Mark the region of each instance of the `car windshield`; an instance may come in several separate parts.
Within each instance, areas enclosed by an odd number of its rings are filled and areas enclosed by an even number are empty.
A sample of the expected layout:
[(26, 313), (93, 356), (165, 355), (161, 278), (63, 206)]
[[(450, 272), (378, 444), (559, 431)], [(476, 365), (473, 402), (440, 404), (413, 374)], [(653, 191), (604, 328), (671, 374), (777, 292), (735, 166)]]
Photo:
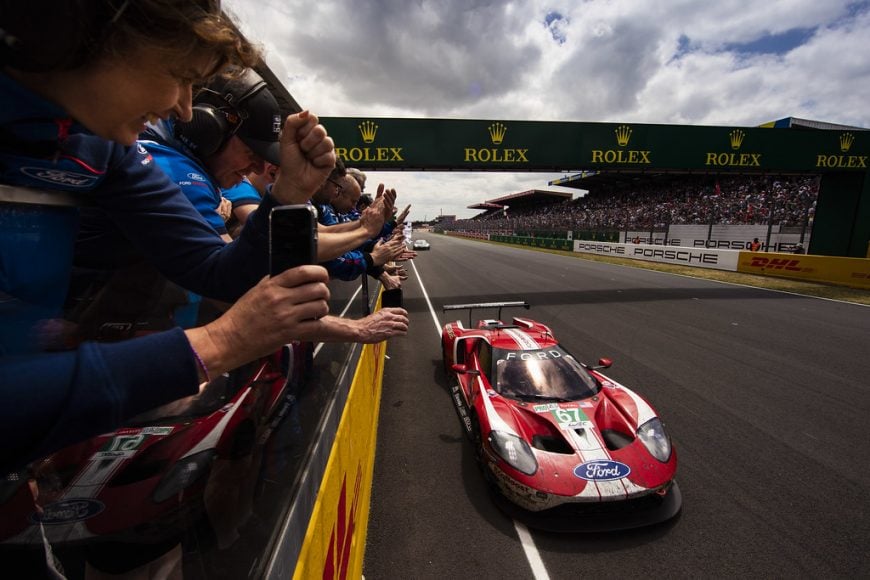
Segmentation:
[(599, 384), (574, 357), (560, 347), (553, 347), (544, 349), (521, 351), (496, 349), (494, 355), (496, 362), (496, 391), (505, 396), (521, 399), (576, 400), (591, 397), (599, 391)]

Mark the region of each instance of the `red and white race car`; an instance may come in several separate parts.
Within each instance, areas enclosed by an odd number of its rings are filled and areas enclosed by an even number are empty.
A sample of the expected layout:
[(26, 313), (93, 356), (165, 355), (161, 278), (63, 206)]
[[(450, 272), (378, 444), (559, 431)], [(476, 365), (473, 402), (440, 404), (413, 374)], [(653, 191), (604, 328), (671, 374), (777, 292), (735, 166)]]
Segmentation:
[(255, 491), (249, 484), (256, 483), (263, 450), (279, 423), (285, 419), (295, 403), (295, 393), (311, 366), (311, 343), (293, 343), (274, 353), (213, 379), (200, 394), (173, 402), (130, 420), (124, 427), (61, 450), (16, 473), (0, 478), (0, 554), (7, 563), (28, 547), (41, 550), (46, 541), (57, 549), (87, 548), (89, 559), (134, 567), (155, 557), (155, 553), (174, 545), (206, 517), (218, 540), (235, 537), (235, 530), (245, 522)]
[(597, 531), (633, 528), (669, 520), (681, 510), (681, 495), (675, 480), (677, 457), (664, 425), (651, 405), (643, 397), (598, 372), (612, 363), (602, 358), (596, 367), (583, 364), (561, 347), (548, 326), (527, 318), (514, 317), (510, 325), (496, 319), (482, 319), (472, 328), (471, 310), (485, 308), (499, 308), (514, 307), (529, 308), (526, 302), (445, 305), (444, 310), (468, 309), (468, 329), (459, 320), (445, 325), (442, 330), (443, 359), (453, 401), (465, 430), (472, 442), (485, 477), (500, 493), (494, 494), (499, 506), (531, 527), (559, 531)]

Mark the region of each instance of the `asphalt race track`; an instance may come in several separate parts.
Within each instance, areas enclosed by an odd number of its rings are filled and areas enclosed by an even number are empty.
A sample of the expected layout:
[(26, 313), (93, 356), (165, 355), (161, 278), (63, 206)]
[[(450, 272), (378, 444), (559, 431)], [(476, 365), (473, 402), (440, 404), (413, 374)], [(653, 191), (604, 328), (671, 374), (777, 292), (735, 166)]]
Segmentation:
[[(367, 580), (479, 578), (491, 579), (634, 578), (870, 578), (870, 468), (867, 418), (870, 413), (870, 308), (447, 237), (429, 234), (432, 250), (418, 254), (403, 288), (411, 320), (409, 335), (388, 345), (364, 575)], [(527, 299), (532, 310), (504, 310), (502, 318), (523, 314), (549, 324), (562, 344), (578, 358), (591, 363), (606, 355), (615, 362), (604, 374), (646, 396), (666, 423), (679, 457), (678, 479), (683, 495), (683, 512), (668, 524), (621, 533), (560, 535), (527, 530), (500, 512), (492, 502), (451, 403), (441, 365), (439, 326), (452, 318), (468, 323), (466, 311), (442, 313), (443, 304)], [(423, 290), (431, 300), (438, 322), (434, 320)]]

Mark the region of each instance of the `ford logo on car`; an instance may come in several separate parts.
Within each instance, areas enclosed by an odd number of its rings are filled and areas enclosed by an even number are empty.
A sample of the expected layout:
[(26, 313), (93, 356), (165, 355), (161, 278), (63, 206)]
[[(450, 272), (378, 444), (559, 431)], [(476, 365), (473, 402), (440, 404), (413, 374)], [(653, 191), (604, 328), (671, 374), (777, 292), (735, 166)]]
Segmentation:
[(577, 466), (574, 470), (574, 474), (579, 478), (589, 481), (606, 481), (617, 480), (626, 477), (630, 474), (631, 470), (629, 466), (620, 462), (608, 460), (600, 460), (583, 463)]
[(70, 499), (52, 503), (45, 506), (42, 514), (34, 513), (31, 517), (34, 523), (41, 522), (45, 524), (59, 524), (80, 521), (88, 519), (100, 513), (105, 509), (105, 505), (100, 501), (89, 499)]

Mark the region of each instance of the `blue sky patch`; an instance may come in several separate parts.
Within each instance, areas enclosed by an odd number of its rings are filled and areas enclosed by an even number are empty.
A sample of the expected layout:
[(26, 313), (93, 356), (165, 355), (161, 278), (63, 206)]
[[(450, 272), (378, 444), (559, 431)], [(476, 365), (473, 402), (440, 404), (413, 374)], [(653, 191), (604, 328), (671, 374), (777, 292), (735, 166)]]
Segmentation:
[(555, 40), (560, 44), (564, 44), (566, 37), (562, 27), (567, 23), (567, 19), (564, 18), (562, 14), (556, 11), (547, 12), (544, 22), (545, 26), (550, 32), (554, 40)]
[(813, 37), (818, 28), (796, 28), (777, 34), (767, 34), (752, 41), (741, 43), (729, 43), (724, 46), (725, 51), (737, 53), (744, 56), (749, 56), (761, 54), (768, 54), (783, 55), (804, 44)]

